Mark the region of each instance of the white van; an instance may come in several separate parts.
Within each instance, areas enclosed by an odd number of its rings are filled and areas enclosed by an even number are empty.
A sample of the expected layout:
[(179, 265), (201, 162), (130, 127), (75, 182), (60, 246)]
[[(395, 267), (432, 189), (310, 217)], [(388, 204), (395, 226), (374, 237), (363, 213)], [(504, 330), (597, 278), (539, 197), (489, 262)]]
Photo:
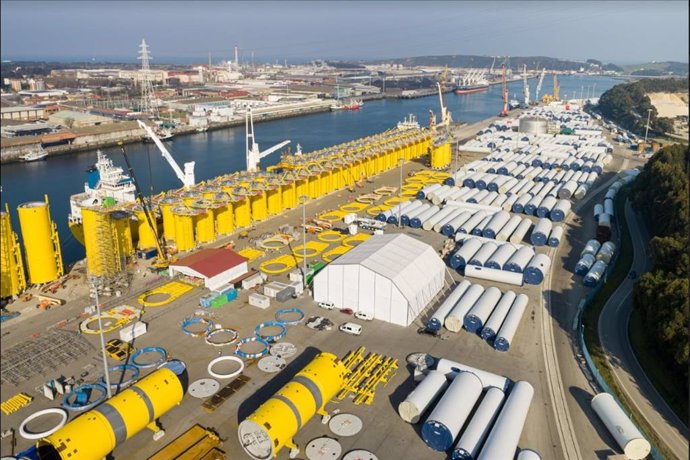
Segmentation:
[(356, 336), (360, 335), (362, 330), (362, 326), (355, 323), (349, 322), (345, 323), (343, 323), (339, 328), (340, 331), (353, 335), (357, 335)]
[(371, 321), (374, 319), (372, 314), (367, 312), (361, 311), (357, 311), (354, 315), (356, 318), (362, 320), (367, 321)]
[(333, 302), (319, 302), (318, 306), (321, 308), (328, 310), (333, 310), (335, 306)]

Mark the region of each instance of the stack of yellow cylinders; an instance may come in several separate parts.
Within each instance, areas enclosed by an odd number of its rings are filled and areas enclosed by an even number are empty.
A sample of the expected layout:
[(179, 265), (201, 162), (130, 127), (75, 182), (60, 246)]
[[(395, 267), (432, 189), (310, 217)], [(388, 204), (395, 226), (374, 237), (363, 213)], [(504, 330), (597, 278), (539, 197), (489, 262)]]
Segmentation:
[(251, 224), (251, 214), (249, 201), (248, 197), (239, 196), (233, 204), (235, 220), (235, 225), (239, 228), (246, 227)]
[(151, 222), (154, 226), (153, 230), (146, 217), (145, 211), (137, 207), (135, 214), (137, 221), (136, 225), (138, 229), (138, 236), (137, 249), (144, 249), (155, 248), (157, 245), (156, 241), (157, 237), (157, 222), (155, 213), (152, 211), (149, 212)]
[(11, 222), (9, 210), (6, 204), (6, 211), (0, 212), (0, 220), (1, 224), (0, 231), (0, 297), (5, 298), (15, 296), (23, 292), (26, 287), (26, 282), (20, 247), (17, 240), (17, 236), (11, 226)]
[(46, 195), (45, 202), (28, 202), (18, 206), (19, 220), (26, 257), (26, 267), (28, 272), (30, 284), (41, 284), (53, 281), (64, 274), (59, 240), (55, 225), (51, 220), (48, 199)]
[(196, 212), (188, 208), (182, 207), (177, 207), (172, 210), (175, 220), (175, 244), (178, 251), (189, 251), (195, 247), (194, 229)]
[(106, 458), (114, 448), (152, 424), (160, 417), (178, 405), (184, 396), (185, 388), (178, 374), (166, 366), (153, 372), (136, 383), (90, 411), (74, 419), (54, 433), (40, 440), (38, 444), (39, 457), (66, 460), (86, 460)]
[(172, 209), (180, 204), (176, 198), (171, 196), (163, 199), (160, 204), (160, 207), (162, 215), (164, 239), (168, 242), (175, 242), (175, 221)]
[(240, 444), (248, 455), (255, 460), (265, 460), (275, 456), (284, 446), (293, 444), (292, 438), (317, 412), (322, 413), (326, 404), (340, 389), (349, 370), (335, 355), (328, 353), (320, 353), (301, 371), (289, 382), (238, 426), (238, 435)]
[(437, 145), (433, 146), (430, 157), (430, 162), (431, 168), (436, 169), (441, 169), (445, 168), (450, 165), (451, 157), (451, 150), (450, 143), (443, 143), (445, 144)]
[(130, 256), (134, 254), (134, 248), (131, 229), (131, 214), (125, 211), (113, 211), (111, 214), (118, 246), (120, 254), (125, 257)]
[(110, 211), (94, 208), (82, 208), (81, 212), (85, 238), (85, 245), (87, 265), (87, 270), (89, 275), (97, 277), (108, 276), (112, 276), (121, 270), (120, 248), (114, 221), (113, 220)]

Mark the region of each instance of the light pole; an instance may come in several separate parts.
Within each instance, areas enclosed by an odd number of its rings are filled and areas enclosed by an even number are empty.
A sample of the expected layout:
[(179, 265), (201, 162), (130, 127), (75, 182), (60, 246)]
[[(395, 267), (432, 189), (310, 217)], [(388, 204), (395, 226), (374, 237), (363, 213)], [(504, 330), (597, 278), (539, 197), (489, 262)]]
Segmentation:
[(306, 204), (308, 197), (303, 195), (299, 198), (302, 203), (303, 225), (302, 224), (303, 232), (303, 283), (305, 291), (307, 288), (307, 268), (306, 245)]
[(648, 132), (649, 128), (650, 119), (652, 108), (648, 109), (648, 114), (646, 126), (644, 142), (647, 143)]
[(398, 215), (398, 228), (402, 228), (401, 221), (402, 198), (403, 174), (403, 172), (404, 158), (400, 158), (399, 157), (398, 162), (400, 165), (400, 175), (399, 192)]
[(92, 278), (92, 285), (94, 289), (95, 297), (95, 301), (101, 346), (102, 357), (103, 361), (104, 369), (104, 377), (106, 385), (106, 390), (108, 399), (112, 398), (110, 380), (108, 369), (106, 352), (105, 347), (105, 342), (103, 330), (101, 311), (99, 303), (98, 292), (98, 288), (95, 280)]

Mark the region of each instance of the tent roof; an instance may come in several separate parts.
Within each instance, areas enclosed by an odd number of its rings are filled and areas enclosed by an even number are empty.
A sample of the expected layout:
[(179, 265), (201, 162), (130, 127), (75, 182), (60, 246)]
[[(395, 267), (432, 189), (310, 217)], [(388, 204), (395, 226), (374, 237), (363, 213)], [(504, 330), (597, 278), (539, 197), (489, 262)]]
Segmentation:
[(211, 278), (249, 260), (229, 249), (221, 248), (208, 248), (183, 258), (175, 262), (172, 266), (187, 267), (197, 272), (207, 278)]
[(330, 265), (350, 265), (357, 264), (369, 269), (382, 276), (390, 279), (410, 303), (417, 297), (417, 293), (424, 290), (437, 277), (439, 272), (445, 270), (445, 265), (432, 247), (405, 234), (390, 234), (386, 235), (376, 235), (333, 261)]

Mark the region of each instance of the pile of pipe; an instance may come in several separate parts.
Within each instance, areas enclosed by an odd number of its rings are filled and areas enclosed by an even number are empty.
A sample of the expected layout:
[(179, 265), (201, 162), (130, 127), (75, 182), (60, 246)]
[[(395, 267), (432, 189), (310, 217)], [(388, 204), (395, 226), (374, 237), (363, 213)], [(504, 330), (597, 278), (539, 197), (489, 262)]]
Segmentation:
[(628, 169), (619, 174), (620, 178), (613, 183), (607, 190), (603, 203), (596, 204), (594, 208), (594, 216), (597, 221), (597, 226), (607, 229), (610, 236), (611, 224), (614, 218), (614, 201), (617, 194), (622, 187), (632, 182), (636, 178), (640, 171), (637, 169)]
[(583, 284), (588, 287), (593, 287), (597, 285), (604, 275), (609, 264), (615, 253), (616, 247), (614, 243), (607, 241), (602, 244), (595, 239), (588, 241), (580, 255), (580, 258), (575, 267), (575, 274), (583, 276)]
[(429, 331), (438, 332), (442, 326), (452, 332), (458, 332), (462, 328), (473, 333), (477, 333), (497, 350), (504, 352), (508, 351), (519, 325), (528, 304), (528, 297), (524, 294), (517, 294), (511, 290), (503, 293), (496, 287), (486, 288), (463, 279), (452, 291), (427, 322), (426, 327)]
[(422, 440), (433, 450), (450, 453), (451, 458), (455, 460), (476, 459), (481, 460), (514, 459), (534, 393), (532, 385), (526, 381), (518, 381), (513, 384), (507, 378), (445, 359), (440, 359), (435, 370), (431, 370), (399, 406), (398, 411), (402, 419), (409, 423), (419, 423), (427, 411), (431, 411), (421, 428)]
[(487, 239), (469, 236), (461, 239), (461, 247), (451, 255), (448, 261), (451, 267), (461, 272), (464, 276), (521, 286), (523, 283), (535, 285), (541, 284), (551, 264), (550, 258), (545, 254), (536, 254), (533, 248), (509, 242), (492, 241)]

